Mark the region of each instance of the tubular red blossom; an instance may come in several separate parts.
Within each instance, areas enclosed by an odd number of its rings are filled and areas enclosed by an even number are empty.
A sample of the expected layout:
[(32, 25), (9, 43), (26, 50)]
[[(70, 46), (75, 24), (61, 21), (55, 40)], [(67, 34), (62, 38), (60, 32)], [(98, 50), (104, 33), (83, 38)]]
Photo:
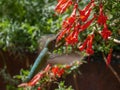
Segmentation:
[(71, 45), (69, 44), (73, 45), (77, 43), (78, 41), (78, 31), (73, 31), (73, 33), (72, 31), (68, 37), (66, 37), (65, 41), (66, 39), (66, 45)]
[(81, 31), (82, 31), (88, 28), (92, 22), (96, 17), (95, 15), (92, 19), (85, 23), (86, 24), (81, 25)]
[(34, 76), (32, 80), (26, 83), (21, 83), (23, 84), (18, 85), (18, 87), (24, 87), (29, 86), (33, 86), (38, 82), (41, 77), (42, 79), (43, 74), (41, 72), (39, 73), (38, 74)]
[(59, 10), (57, 9), (61, 8), (61, 6), (65, 4), (67, 1), (68, 0), (59, 0), (57, 6), (56, 4), (55, 10)]
[(60, 76), (64, 73), (64, 69), (60, 69), (60, 68), (56, 66), (52, 68), (52, 71), (55, 76), (62, 77)]
[(74, 24), (76, 17), (70, 16), (72, 17), (68, 17), (65, 21), (64, 19), (62, 26), (63, 29), (69, 27), (70, 27)]
[(60, 41), (64, 35), (70, 31), (71, 27), (67, 27), (66, 29), (62, 30), (60, 34), (58, 36), (56, 40), (56, 42)]
[(57, 12), (61, 14), (61, 13), (65, 12), (67, 8), (71, 5), (72, 5), (72, 0), (59, 0), (59, 1), (55, 9), (56, 11)]
[(63, 29), (67, 27), (72, 26), (75, 20), (75, 17), (69, 17), (63, 21), (62, 26)]
[(69, 69), (71, 66), (70, 65), (66, 65), (65, 69)]
[[(92, 49), (92, 43), (93, 43), (94, 34), (88, 36), (87, 38), (84, 42), (79, 48), (80, 51), (83, 51), (86, 48), (86, 53), (90, 54), (90, 55), (94, 53), (94, 50)], [(87, 48), (86, 47), (87, 47)]]
[(84, 42), (80, 47), (79, 45), (79, 50), (82, 51), (86, 48), (87, 42), (88, 41)]
[(77, 16), (76, 15), (76, 11), (78, 7), (78, 4), (75, 4), (74, 7), (73, 11), (71, 15), (73, 17)]
[(70, 33), (68, 37), (65, 38), (66, 42), (66, 45), (69, 45), (73, 43), (73, 33), (74, 32)]
[(94, 2), (93, 0), (89, 3), (88, 4), (82, 11), (83, 12), (85, 12), (90, 9), (91, 5), (93, 8), (94, 4), (93, 6)]
[(88, 46), (86, 47), (91, 48), (92, 48), (92, 44), (94, 36), (94, 34), (93, 34), (89, 36), (89, 39)]
[(89, 9), (86, 13), (85, 15), (85, 13), (81, 13), (80, 15), (80, 19), (84, 22), (87, 21), (87, 20), (90, 15), (90, 13), (92, 9)]
[(42, 90), (41, 87), (38, 87), (37, 90)]
[(68, 0), (58, 0), (58, 5), (57, 3), (56, 8), (60, 6), (61, 4), (65, 4)]
[(80, 15), (80, 19), (84, 22), (87, 20), (90, 15), (90, 13), (92, 9), (95, 5), (94, 6), (94, 1), (92, 1), (89, 3), (88, 4), (83, 10), (79, 10)]
[(86, 54), (87, 53), (91, 55), (94, 54), (94, 50), (91, 48), (87, 48), (86, 50)]
[(108, 53), (106, 64), (109, 65), (111, 61), (112, 53), (112, 51), (114, 50), (110, 49), (109, 54)]
[(108, 38), (112, 33), (110, 30), (109, 31), (106, 24), (104, 24), (104, 27), (101, 33), (101, 35), (103, 38), (103, 39), (107, 40)]
[(46, 72), (48, 72), (49, 71), (51, 67), (49, 63), (44, 70)]
[(39, 80), (39, 79), (43, 77), (43, 75), (44, 74), (41, 73), (37, 74), (29, 83), (28, 81), (28, 86), (34, 86)]
[(72, 26), (76, 18), (73, 16), (72, 16), (67, 19), (69, 27), (70, 26)]
[(87, 43), (90, 38), (89, 35), (87, 38), (79, 48), (80, 51), (82, 51), (87, 47)]
[(80, 23), (77, 23), (75, 27), (74, 25), (74, 31), (79, 31), (80, 27), (81, 27)]
[(40, 72), (34, 76), (32, 80), (29, 82), (28, 81), (28, 86), (33, 86), (43, 77), (43, 73), (46, 72), (48, 72), (50, 69), (50, 65), (48, 64), (44, 70), (45, 71)]
[(65, 39), (66, 41), (66, 45), (73, 45), (77, 43), (78, 41), (79, 30), (80, 24), (78, 22), (76, 26), (75, 25), (73, 31), (71, 32), (70, 33)]
[(74, 24), (76, 17), (76, 11), (78, 7), (77, 3), (76, 5), (75, 3), (73, 11), (70, 17), (69, 17), (65, 20), (64, 20), (62, 24), (62, 28), (67, 28), (65, 27), (72, 26)]
[(104, 25), (105, 24), (107, 20), (107, 16), (105, 16), (105, 14), (103, 12), (103, 7), (101, 3), (99, 7), (100, 9), (98, 19), (97, 21), (99, 25)]
[(94, 35), (93, 33), (90, 37), (90, 39), (87, 44), (87, 47), (86, 52), (91, 55), (92, 54), (94, 53), (94, 49), (93, 51), (92, 46)]
[(24, 87), (28, 86), (28, 83), (21, 83), (23, 84), (19, 84), (18, 87)]
[(61, 77), (64, 73), (65, 72), (64, 69), (60, 69), (59, 73), (58, 74), (59, 77)]
[(57, 66), (53, 68), (52, 67), (52, 71), (54, 74), (56, 76), (59, 69)]
[(63, 6), (63, 9), (62, 7), (60, 13), (61, 13), (65, 12), (67, 8), (71, 5), (72, 5), (72, 1), (70, 0), (66, 1), (68, 2)]

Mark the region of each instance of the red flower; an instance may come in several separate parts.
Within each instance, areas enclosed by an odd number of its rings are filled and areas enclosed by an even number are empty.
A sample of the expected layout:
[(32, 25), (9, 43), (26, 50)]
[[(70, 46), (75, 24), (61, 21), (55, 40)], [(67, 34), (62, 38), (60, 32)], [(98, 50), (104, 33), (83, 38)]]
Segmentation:
[(28, 81), (28, 86), (34, 86), (40, 79), (41, 78), (43, 77), (43, 73), (39, 72), (41, 73), (39, 73), (33, 77), (33, 78), (29, 83)]
[(65, 39), (66, 41), (66, 45), (71, 45), (69, 44), (73, 45), (77, 43), (78, 41), (78, 37), (80, 24), (79, 23), (73, 28), (75, 29), (71, 32), (70, 33)]
[(78, 42), (78, 31), (74, 31), (72, 32), (67, 36), (69, 37), (66, 37), (65, 41), (66, 39), (66, 45), (71, 45), (69, 44), (73, 45)]
[[(93, 43), (94, 34), (88, 36), (86, 40), (84, 42), (79, 48), (80, 51), (83, 51), (86, 48), (86, 53), (90, 54), (90, 55), (94, 53), (93, 49), (92, 49), (92, 43)], [(87, 47), (87, 48), (86, 47)]]
[(107, 20), (107, 16), (105, 16), (103, 12), (103, 7), (101, 3), (99, 7), (100, 9), (99, 14), (97, 22), (99, 23), (97, 24), (104, 25), (105, 24)]
[(90, 7), (93, 7), (94, 5), (94, 1), (93, 0), (89, 3), (88, 4), (82, 11), (84, 13), (90, 9)]
[(44, 70), (46, 72), (48, 72), (49, 71), (51, 67), (49, 63)]
[(87, 38), (79, 48), (80, 51), (83, 51), (87, 46), (88, 40), (89, 42), (90, 37), (88, 36)]
[(82, 31), (88, 28), (92, 22), (96, 17), (94, 14), (94, 17), (90, 20), (84, 24), (82, 25), (81, 26), (81, 31)]
[(71, 66), (70, 65), (66, 65), (65, 69), (69, 69)]
[(94, 50), (91, 48), (87, 48), (86, 50), (86, 54), (87, 53), (91, 55), (94, 54)]
[(80, 19), (84, 22), (87, 20), (90, 15), (90, 13), (92, 9), (89, 9), (86, 13), (82, 13), (80, 10), (81, 15), (80, 13)]
[(38, 87), (37, 90), (42, 90), (41, 87)]
[(69, 16), (71, 17), (69, 17), (63, 21), (62, 26), (62, 28), (65, 28), (73, 25), (75, 21), (76, 17), (76, 11), (78, 7), (77, 3), (76, 5), (75, 3), (74, 8), (72, 14)]
[(109, 31), (106, 24), (104, 24), (104, 27), (101, 33), (102, 36), (106, 41), (111, 34), (112, 34), (110, 30)]
[(88, 42), (86, 52), (91, 55), (92, 53), (93, 55), (94, 51), (92, 48), (92, 44), (94, 36), (93, 33), (90, 37), (90, 38)]
[(87, 20), (90, 15), (90, 13), (92, 9), (92, 7), (96, 6), (94, 5), (94, 1), (92, 1), (89, 3), (88, 4), (83, 10), (79, 10), (80, 15), (80, 19), (84, 22)]
[(60, 68), (56, 66), (52, 68), (52, 72), (53, 72), (55, 76), (61, 77), (62, 74), (63, 76), (64, 70), (65, 69), (60, 69)]
[(106, 64), (109, 65), (111, 61), (112, 51), (114, 50), (110, 49), (110, 51), (107, 57), (107, 59)]
[(67, 28), (61, 31), (56, 40), (56, 42), (60, 41), (64, 35), (70, 31), (71, 27), (67, 27)]
[(57, 11), (55, 12), (61, 13), (65, 12), (67, 8), (71, 5), (72, 5), (72, 0), (59, 0), (58, 5), (57, 3), (55, 10)]

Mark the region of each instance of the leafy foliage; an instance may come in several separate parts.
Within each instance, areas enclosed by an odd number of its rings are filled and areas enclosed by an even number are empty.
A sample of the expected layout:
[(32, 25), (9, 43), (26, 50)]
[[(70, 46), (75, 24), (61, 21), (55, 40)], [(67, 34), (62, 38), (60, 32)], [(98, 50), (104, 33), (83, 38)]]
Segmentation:
[(73, 87), (71, 86), (67, 87), (66, 85), (65, 87), (65, 83), (66, 82), (63, 81), (59, 82), (59, 84), (58, 89), (54, 89), (57, 90), (75, 90), (71, 88)]
[(37, 42), (42, 35), (52, 33), (56, 33), (60, 26), (59, 24), (61, 17), (58, 20), (58, 17), (54, 15), (54, 6), (56, 2), (53, 0), (16, 0), (1, 0), (0, 3), (0, 9), (1, 7), (0, 16), (0, 48), (2, 48), (4, 50), (11, 50), (15, 52), (17, 51), (19, 52), (23, 52), (27, 51), (32, 52), (36, 50), (38, 46), (38, 44)]

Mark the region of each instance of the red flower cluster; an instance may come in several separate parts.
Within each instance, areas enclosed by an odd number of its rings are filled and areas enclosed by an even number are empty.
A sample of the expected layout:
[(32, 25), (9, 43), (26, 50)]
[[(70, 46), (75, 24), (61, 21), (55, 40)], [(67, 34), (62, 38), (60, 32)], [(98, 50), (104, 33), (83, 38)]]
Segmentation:
[[(101, 31), (101, 35), (105, 41), (106, 39), (107, 41), (108, 37), (113, 33), (108, 29), (107, 24), (107, 17), (103, 12), (103, 5), (101, 3), (99, 6), (100, 11), (99, 9), (99, 13), (98, 20), (97, 21), (99, 25), (103, 26), (103, 30)], [(107, 59), (106, 64), (109, 65), (111, 61), (112, 49), (111, 49), (107, 57)]]
[(106, 17), (105, 14), (103, 12), (103, 8), (102, 4), (100, 4), (99, 9), (100, 9), (99, 12), (99, 16), (97, 21), (99, 25), (103, 25), (106, 24), (107, 19), (107, 15)]
[(99, 12), (98, 20), (97, 21), (99, 25), (103, 25), (104, 28), (103, 29), (101, 33), (101, 35), (103, 38), (103, 39), (107, 40), (110, 35), (112, 34), (110, 30), (108, 30), (106, 22), (107, 22), (107, 16), (105, 16), (105, 14), (103, 12), (103, 8), (102, 4), (100, 4), (99, 9), (100, 9)]
[[(69, 6), (73, 4), (74, 6), (72, 14), (63, 21), (62, 25), (62, 29), (58, 37), (57, 38), (57, 42), (61, 40), (64, 36), (66, 43), (66, 45), (74, 45), (78, 43), (79, 42), (78, 37), (79, 37), (79, 33), (87, 29), (95, 19), (97, 19), (97, 23), (104, 28), (102, 30), (101, 32), (101, 36), (103, 37), (103, 39), (107, 40), (110, 35), (112, 34), (110, 30), (108, 29), (107, 24), (107, 17), (104, 13), (103, 11), (103, 7), (102, 2), (99, 6), (99, 14), (98, 16), (94, 14), (94, 17), (89, 20), (88, 19), (90, 15), (91, 12), (96, 5), (95, 4), (94, 0), (91, 0), (81, 11), (78, 6), (78, 5), (75, 1), (69, 0), (59, 0), (59, 1), (56, 7), (57, 12), (60, 13), (64, 12)], [(81, 51), (86, 48), (86, 52), (89, 54), (93, 54), (94, 52), (92, 48), (92, 44), (94, 36), (94, 34), (90, 35), (88, 35), (88, 36), (84, 43), (79, 47), (80, 51)], [(78, 10), (78, 14), (77, 12)]]
[(93, 38), (94, 40), (94, 34), (90, 35), (89, 35), (82, 45), (79, 47), (79, 50), (82, 51), (86, 48), (86, 53), (91, 54), (95, 53), (94, 52), (92, 48)]
[(74, 31), (73, 31), (65, 38), (66, 42), (66, 45), (71, 45), (69, 44), (73, 45), (77, 43), (78, 41), (78, 37), (79, 33), (78, 29), (80, 25), (79, 24), (74, 27)]
[[(86, 30), (90, 25), (96, 17), (94, 16), (91, 20), (87, 20), (90, 15), (90, 13), (92, 9), (95, 5), (94, 4), (94, 0), (91, 0), (90, 4), (89, 2), (88, 5), (82, 10), (81, 10), (78, 8), (78, 4), (76, 3), (74, 4), (74, 8), (72, 14), (71, 13), (70, 17), (67, 18), (63, 21), (62, 26), (62, 30), (57, 38), (57, 42), (59, 41), (65, 36), (66, 45), (73, 45), (77, 44), (79, 40), (78, 41), (78, 36), (80, 32)], [(78, 9), (79, 13), (76, 13)], [(83, 24), (80, 24), (80, 22), (83, 22)]]
[(114, 50), (110, 49), (109, 54), (108, 53), (106, 64), (109, 65), (111, 61), (112, 51)]
[(75, 3), (74, 9), (70, 17), (69, 17), (64, 21), (63, 22), (62, 27), (63, 29), (57, 39), (57, 43), (60, 39), (61, 41), (61, 39), (65, 34), (70, 32), (70, 30), (75, 22), (76, 18), (76, 11), (78, 7), (77, 3), (76, 5)]
[(52, 68), (52, 72), (53, 72), (55, 76), (62, 77), (60, 76), (64, 74), (64, 69), (60, 69), (60, 68), (56, 66)]

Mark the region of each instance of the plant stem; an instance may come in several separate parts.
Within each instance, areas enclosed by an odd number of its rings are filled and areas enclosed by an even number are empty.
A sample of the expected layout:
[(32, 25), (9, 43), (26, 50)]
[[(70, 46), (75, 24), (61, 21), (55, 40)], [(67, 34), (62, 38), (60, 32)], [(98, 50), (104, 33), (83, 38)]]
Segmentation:
[[(110, 64), (108, 64), (108, 67), (112, 72), (120, 84), (120, 78), (118, 74)], [(107, 62), (107, 60), (104, 54), (105, 53), (101, 53), (103, 54), (103, 57), (106, 64)]]
[(110, 37), (108, 37), (109, 40), (113, 40), (114, 43), (119, 44), (120, 44), (120, 40)]
[(75, 86), (75, 90), (79, 90), (78, 85), (77, 79), (77, 75), (75, 71), (73, 74), (73, 77)]

